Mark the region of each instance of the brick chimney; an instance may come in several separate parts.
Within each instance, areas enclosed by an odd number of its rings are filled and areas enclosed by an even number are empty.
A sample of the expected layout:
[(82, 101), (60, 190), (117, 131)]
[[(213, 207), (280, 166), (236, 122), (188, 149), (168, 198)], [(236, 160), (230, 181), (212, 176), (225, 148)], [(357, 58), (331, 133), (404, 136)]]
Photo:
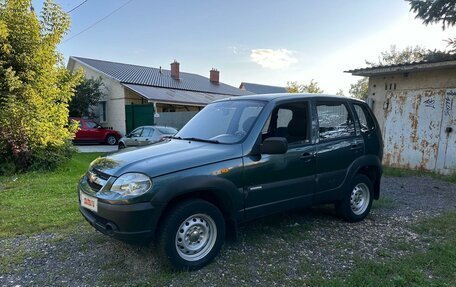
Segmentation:
[(221, 73), (217, 70), (213, 68), (210, 71), (210, 82), (214, 84), (219, 84), (219, 75)]
[(179, 66), (180, 64), (175, 59), (173, 63), (171, 63), (171, 77), (178, 80), (180, 78), (179, 71)]

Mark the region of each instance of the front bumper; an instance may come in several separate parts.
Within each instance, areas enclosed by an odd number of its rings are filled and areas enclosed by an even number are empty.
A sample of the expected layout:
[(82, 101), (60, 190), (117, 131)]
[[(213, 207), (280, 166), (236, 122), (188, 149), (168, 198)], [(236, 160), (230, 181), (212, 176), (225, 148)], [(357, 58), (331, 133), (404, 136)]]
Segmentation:
[(91, 211), (83, 207), (79, 204), (79, 210), (86, 220), (97, 230), (106, 235), (122, 240), (134, 241), (139, 240), (147, 240), (153, 238), (158, 222), (162, 210), (162, 206), (154, 206), (149, 202), (130, 204), (111, 204), (98, 201), (98, 212)]

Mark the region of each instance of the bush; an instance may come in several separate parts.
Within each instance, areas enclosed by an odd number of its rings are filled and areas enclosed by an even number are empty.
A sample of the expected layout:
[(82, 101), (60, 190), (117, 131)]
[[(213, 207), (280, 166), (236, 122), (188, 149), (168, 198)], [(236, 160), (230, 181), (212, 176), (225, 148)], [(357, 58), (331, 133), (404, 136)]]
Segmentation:
[(16, 0), (0, 1), (0, 173), (8, 173), (35, 169), (50, 169), (71, 156), (69, 142), (75, 134), (75, 125), (68, 126), (68, 104), (74, 94), (74, 89), (81, 78), (80, 74), (72, 75), (65, 67), (62, 61), (63, 57), (55, 48), (69, 29), (69, 16), (56, 4), (51, 0), (45, 0), (42, 8), (41, 15), (37, 15), (31, 7), (31, 0)]
[(64, 145), (56, 146), (49, 145), (45, 147), (37, 148), (26, 152), (22, 151), (16, 157), (12, 154), (0, 154), (0, 175), (11, 175), (15, 173), (27, 171), (49, 171), (53, 170), (70, 159), (76, 150), (70, 141), (67, 141)]

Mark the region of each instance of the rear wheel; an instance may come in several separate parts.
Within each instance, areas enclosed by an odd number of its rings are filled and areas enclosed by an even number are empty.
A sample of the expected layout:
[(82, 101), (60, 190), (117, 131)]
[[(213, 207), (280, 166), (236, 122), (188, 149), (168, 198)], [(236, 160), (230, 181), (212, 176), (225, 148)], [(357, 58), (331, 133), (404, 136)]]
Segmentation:
[(106, 138), (106, 143), (109, 145), (115, 145), (117, 142), (117, 138), (113, 135), (108, 135)]
[(121, 142), (118, 144), (118, 149), (124, 149), (125, 148), (125, 144)]
[(177, 270), (196, 270), (208, 264), (213, 258), (217, 256), (223, 244), (225, 235), (225, 224), (223, 216), (219, 210), (215, 206), (208, 202), (203, 200), (190, 200), (179, 203), (166, 214), (160, 226), (157, 241), (157, 246), (161, 257), (166, 264)]
[(357, 174), (353, 179), (349, 187), (349, 190), (346, 191), (342, 200), (336, 203), (336, 210), (339, 216), (343, 219), (350, 222), (355, 222), (363, 220), (369, 213), (372, 205), (373, 197), (373, 184), (367, 176), (361, 174)]

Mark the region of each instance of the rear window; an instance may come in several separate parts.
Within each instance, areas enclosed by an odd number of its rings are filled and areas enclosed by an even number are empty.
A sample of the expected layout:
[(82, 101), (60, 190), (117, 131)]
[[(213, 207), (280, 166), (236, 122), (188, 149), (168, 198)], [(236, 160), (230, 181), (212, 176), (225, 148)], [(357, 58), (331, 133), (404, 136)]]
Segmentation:
[(157, 129), (161, 132), (159, 133), (166, 134), (173, 134), (177, 133), (177, 130), (173, 128), (169, 127), (157, 127)]
[(358, 104), (354, 104), (354, 108), (358, 117), (361, 129), (361, 132), (367, 132), (373, 130), (375, 127), (374, 121), (371, 115), (365, 106)]
[(338, 102), (317, 102), (317, 108), (319, 127), (319, 136), (320, 140), (328, 140), (347, 137), (355, 135), (354, 121), (345, 104)]

